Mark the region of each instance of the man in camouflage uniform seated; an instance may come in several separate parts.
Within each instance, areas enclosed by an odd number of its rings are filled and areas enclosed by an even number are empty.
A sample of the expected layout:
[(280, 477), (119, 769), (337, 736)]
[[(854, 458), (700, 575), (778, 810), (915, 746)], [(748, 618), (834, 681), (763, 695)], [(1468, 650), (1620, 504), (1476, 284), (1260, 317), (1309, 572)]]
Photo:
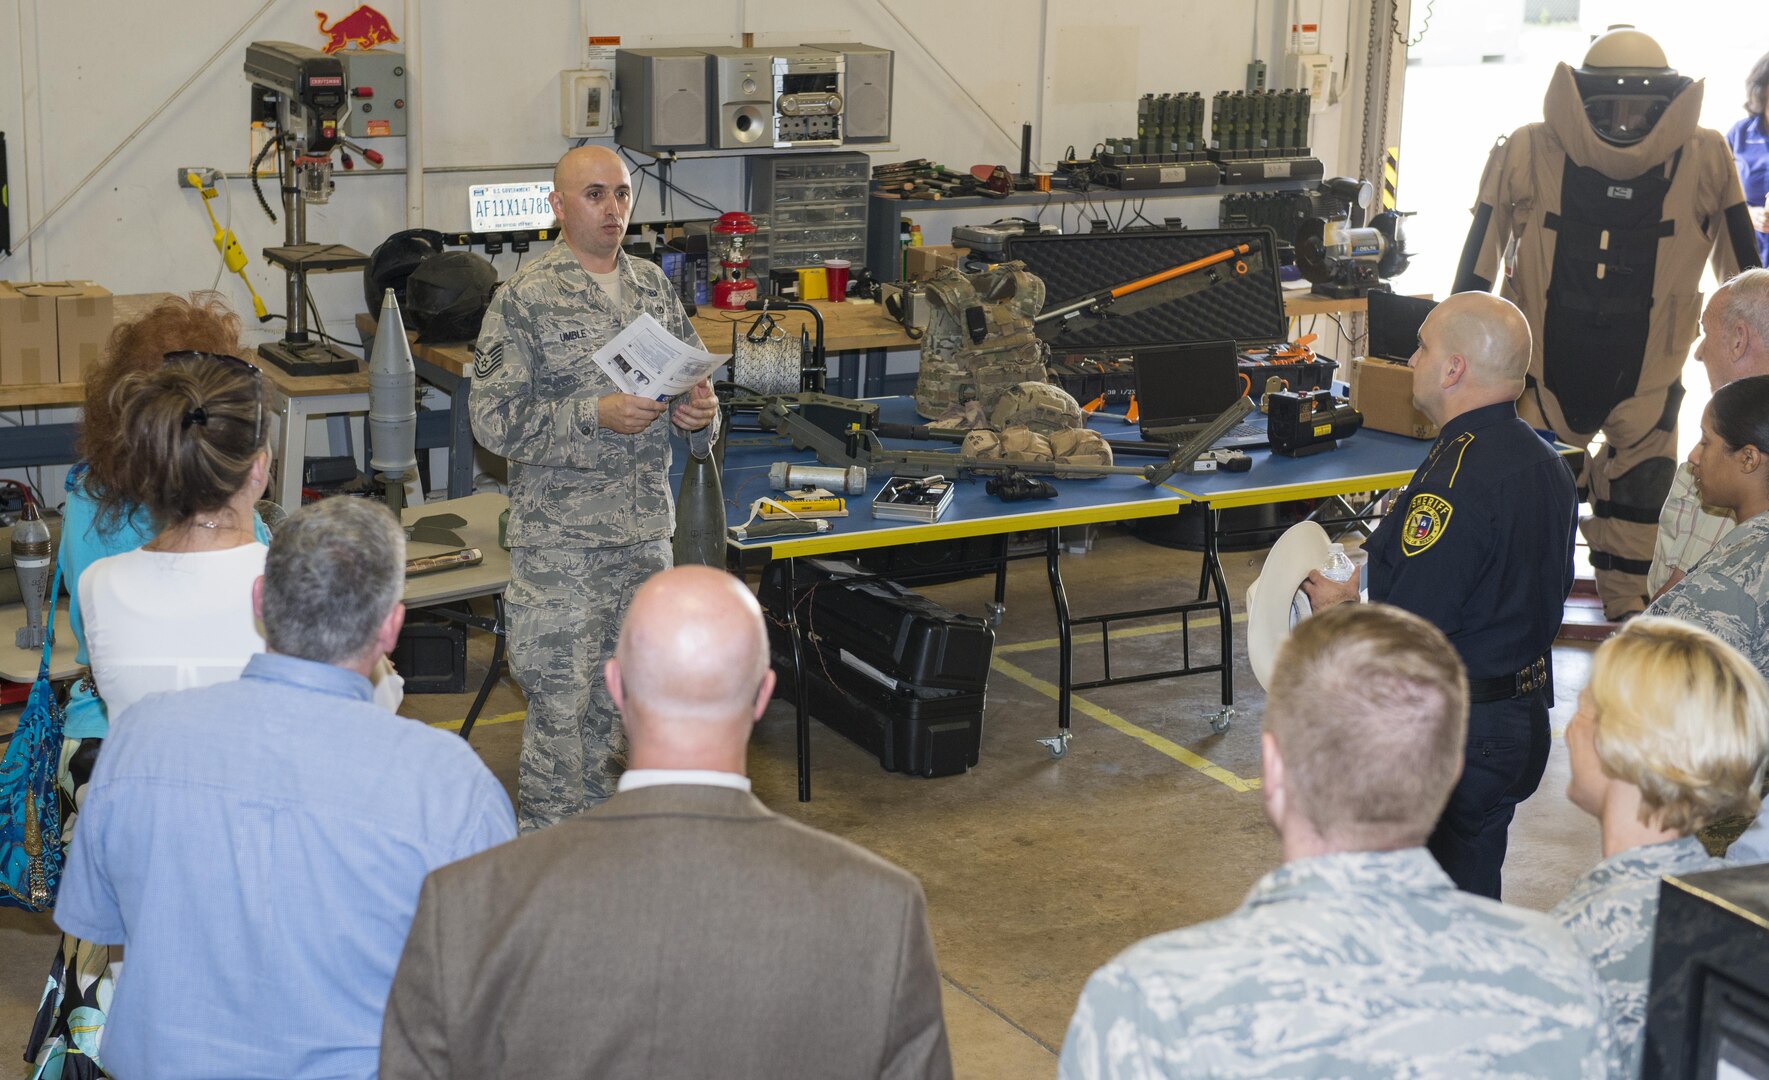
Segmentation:
[(1418, 617), (1384, 605), (1342, 605), (1303, 621), (1279, 654), (1262, 736), (1264, 805), (1283, 844), (1285, 864), (1259, 881), (1239, 909), (1224, 918), (1151, 938), (1127, 950), (1094, 974), (1081, 996), (1063, 1048), (1060, 1070), (1066, 1080), (1143, 1077), (1602, 1077), (1596, 975), (1569, 936), (1546, 916), (1459, 891), (1423, 846), (1461, 769), (1467, 709), (1466, 680), (1457, 654), (1439, 631)]
[(709, 453), (717, 428), (717, 402), (705, 381), (672, 404), (621, 393), (590, 356), (641, 315), (648, 313), (679, 339), (701, 346), (671, 283), (658, 267), (620, 251), (632, 205), (631, 177), (622, 159), (604, 147), (582, 147), (566, 153), (556, 168), (551, 203), (563, 229), (563, 240), (515, 274), (495, 292), (478, 338), (469, 408), (478, 443), (509, 460), (511, 581), (507, 594), (510, 670), (529, 700), (519, 767), (519, 826), (525, 831), (551, 824), (609, 798), (624, 762), (621, 732), (602, 677), (603, 661), (612, 654), (629, 600), (642, 580), (670, 566), (674, 514), (668, 479), (671, 453), (664, 413), (698, 457)]

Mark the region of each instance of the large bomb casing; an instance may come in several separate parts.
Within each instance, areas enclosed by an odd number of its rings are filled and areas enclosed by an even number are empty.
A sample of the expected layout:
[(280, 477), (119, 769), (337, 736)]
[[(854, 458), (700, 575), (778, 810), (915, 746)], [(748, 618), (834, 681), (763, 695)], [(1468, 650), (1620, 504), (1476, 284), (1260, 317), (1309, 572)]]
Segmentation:
[(398, 480), (417, 467), (415, 452), (416, 430), (416, 381), (412, 357), (394, 290), (390, 288), (385, 291), (369, 367), (369, 429), (372, 446), (370, 468), (385, 479)]

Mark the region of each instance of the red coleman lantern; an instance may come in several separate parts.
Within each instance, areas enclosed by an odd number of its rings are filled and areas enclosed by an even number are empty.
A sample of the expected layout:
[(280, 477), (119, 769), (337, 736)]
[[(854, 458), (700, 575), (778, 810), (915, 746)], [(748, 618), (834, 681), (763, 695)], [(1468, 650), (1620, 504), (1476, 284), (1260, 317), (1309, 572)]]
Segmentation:
[(757, 296), (756, 283), (748, 276), (749, 256), (748, 248), (758, 230), (750, 216), (741, 212), (730, 212), (722, 215), (712, 229), (715, 239), (716, 253), (720, 263), (720, 275), (714, 287), (713, 306), (729, 310), (741, 310)]

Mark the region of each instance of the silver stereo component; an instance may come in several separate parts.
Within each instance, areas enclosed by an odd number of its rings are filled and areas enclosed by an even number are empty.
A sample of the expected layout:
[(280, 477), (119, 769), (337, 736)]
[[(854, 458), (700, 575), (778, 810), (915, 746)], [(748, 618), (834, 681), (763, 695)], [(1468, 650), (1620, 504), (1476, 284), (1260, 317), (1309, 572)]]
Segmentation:
[(714, 147), (724, 149), (771, 145), (773, 137), (773, 79), (771, 50), (720, 47), (709, 50), (714, 112), (713, 135)]
[(890, 49), (856, 43), (807, 43), (804, 48), (841, 54), (845, 64), (845, 81), (843, 117), (843, 143), (848, 144), (889, 141), (891, 132), (892, 90), (894, 54)]
[(645, 152), (711, 149), (712, 145), (709, 129), (708, 51), (700, 48), (657, 48), (649, 49), (619, 49), (616, 58), (616, 77), (620, 122), (615, 137), (621, 145)]
[(773, 145), (778, 148), (809, 146), (840, 146), (843, 140), (842, 118), (845, 87), (845, 61), (840, 53), (802, 47), (776, 50), (771, 61), (774, 93)]
[(704, 149), (838, 147), (848, 143), (878, 143), (890, 139), (893, 52), (859, 43), (758, 48), (712, 47), (621, 49), (616, 59), (617, 142), (648, 153)]

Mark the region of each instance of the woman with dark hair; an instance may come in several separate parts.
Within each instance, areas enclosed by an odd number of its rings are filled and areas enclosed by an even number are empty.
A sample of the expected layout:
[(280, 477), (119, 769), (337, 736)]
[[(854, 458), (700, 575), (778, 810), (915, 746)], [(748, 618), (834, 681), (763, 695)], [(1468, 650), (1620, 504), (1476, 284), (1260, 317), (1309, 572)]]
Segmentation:
[(1706, 628), (1749, 658), (1760, 672), (1769, 673), (1769, 523), (1769, 374), (1739, 379), (1717, 390), (1702, 417), (1701, 438), (1688, 457), (1697, 491), (1704, 505), (1728, 511), (1737, 523), (1710, 552), (1647, 608), (1646, 614), (1670, 616)]
[(143, 547), (97, 560), (78, 578), (92, 676), (112, 722), (120, 721), (134, 703), (147, 694), (205, 685), (236, 677), (250, 656), (265, 649), (249, 599), (253, 582), (261, 573), (268, 548), (256, 535), (253, 507), (268, 482), (264, 390), (259, 369), (231, 355), (197, 351), (168, 353), (158, 371), (127, 374), (112, 390), (121, 441), (130, 449), (100, 501), (100, 517), (139, 507), (158, 527)]
[(1765, 118), (1766, 99), (1769, 95), (1769, 54), (1765, 54), (1753, 67), (1746, 81), (1746, 116), (1731, 128), (1726, 137), (1733, 153), (1756, 235), (1760, 263), (1769, 267), (1769, 119)]

